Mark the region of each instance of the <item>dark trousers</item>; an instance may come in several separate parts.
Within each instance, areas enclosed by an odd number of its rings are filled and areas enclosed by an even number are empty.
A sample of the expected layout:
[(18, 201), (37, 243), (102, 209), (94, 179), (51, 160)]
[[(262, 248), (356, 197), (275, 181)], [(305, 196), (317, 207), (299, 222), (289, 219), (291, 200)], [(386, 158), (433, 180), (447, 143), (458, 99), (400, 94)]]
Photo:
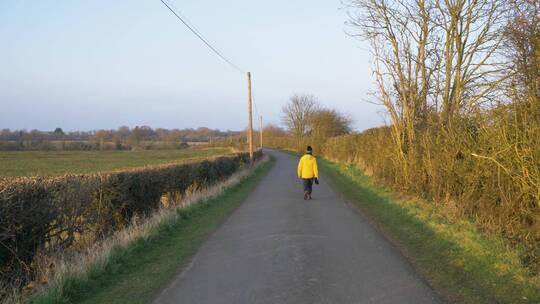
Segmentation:
[(304, 179), (304, 177), (302, 180), (304, 192), (310, 194), (312, 193), (313, 179), (313, 178)]

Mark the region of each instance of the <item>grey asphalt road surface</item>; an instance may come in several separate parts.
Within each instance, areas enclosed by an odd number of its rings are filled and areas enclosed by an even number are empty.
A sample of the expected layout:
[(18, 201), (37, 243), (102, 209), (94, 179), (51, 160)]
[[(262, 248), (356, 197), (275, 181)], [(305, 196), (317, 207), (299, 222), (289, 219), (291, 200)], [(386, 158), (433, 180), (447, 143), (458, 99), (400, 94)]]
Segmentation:
[(441, 303), (434, 291), (416, 274), (403, 256), (360, 214), (354, 210), (330, 187), (322, 175), (320, 185), (314, 185), (313, 201), (304, 201), (301, 184), (296, 176), (297, 157), (272, 150), (271, 154), (277, 159), (276, 165), (249, 196), (244, 203), (201, 247), (196, 255), (154, 299), (154, 303), (218, 304), (223, 303), (393, 303)]

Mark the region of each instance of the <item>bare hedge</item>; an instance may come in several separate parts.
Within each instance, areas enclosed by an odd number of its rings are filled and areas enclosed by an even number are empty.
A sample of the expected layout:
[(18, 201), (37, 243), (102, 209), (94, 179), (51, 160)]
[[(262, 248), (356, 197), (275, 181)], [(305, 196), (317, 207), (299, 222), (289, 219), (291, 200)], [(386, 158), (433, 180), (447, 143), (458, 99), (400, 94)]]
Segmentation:
[(520, 252), (522, 263), (530, 270), (531, 274), (540, 274), (540, 117), (522, 117), (530, 113), (539, 114), (521, 109), (519, 105), (497, 108), (476, 118), (456, 121), (452, 129), (432, 127), (419, 134), (417, 141), (412, 145), (407, 147), (405, 154), (399, 154), (390, 127), (369, 129), (359, 134), (353, 134), (332, 138), (326, 142), (323, 152), (324, 156), (335, 161), (354, 164), (363, 169), (369, 174), (395, 189), (418, 196), (443, 205), (451, 209), (456, 218), (463, 217), (473, 220), (482, 231), (487, 231), (502, 235)]
[[(52, 255), (58, 252), (76, 251), (128, 225), (134, 216), (145, 216), (161, 207), (163, 197), (180, 198), (190, 188), (202, 188), (227, 178), (241, 167), (249, 163), (249, 157), (245, 152), (231, 156), (225, 156), (204, 160), (95, 174), (69, 175), (54, 177), (28, 177), (0, 179), (0, 284), (14, 286), (21, 286), (35, 277), (35, 260), (37, 255)], [(262, 153), (256, 152), (256, 158), (260, 157)]]

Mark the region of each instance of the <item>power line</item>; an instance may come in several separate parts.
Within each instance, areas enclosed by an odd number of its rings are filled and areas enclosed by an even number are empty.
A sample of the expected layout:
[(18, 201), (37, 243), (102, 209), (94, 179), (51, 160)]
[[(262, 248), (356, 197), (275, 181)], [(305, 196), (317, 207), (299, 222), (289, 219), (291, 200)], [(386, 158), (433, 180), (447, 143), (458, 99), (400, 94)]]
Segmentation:
[(217, 55), (223, 60), (229, 64), (232, 67), (238, 71), (242, 73), (244, 73), (244, 71), (237, 66), (228, 59), (217, 50), (200, 32), (196, 30), (194, 26), (187, 21), (186, 22), (187, 18), (183, 17), (178, 13), (168, 4), (163, 0), (159, 0), (186, 26), (193, 34), (194, 34), (208, 47)]
[[(243, 74), (245, 72), (237, 66), (228, 59), (219, 51), (202, 34), (186, 17), (181, 15), (178, 11), (179, 11), (174, 5), (173, 3), (168, 4), (165, 0), (160, 0), (184, 25), (218, 56), (232, 67)], [(252, 103), (254, 104), (257, 115), (262, 124), (262, 116), (260, 116), (256, 102), (252, 102), (251, 74), (247, 71), (248, 81), (249, 103), (249, 109), (248, 113), (249, 117), (248, 131), (250, 158), (253, 162), (253, 143), (252, 110)], [(262, 142), (262, 134), (261, 136), (261, 144)], [(260, 131), (262, 133), (262, 126)]]
[(194, 29), (200, 36), (204, 38), (205, 41), (209, 41), (201, 32), (193, 23), (188, 17), (179, 12), (181, 11), (175, 6), (174, 2), (172, 2), (168, 1), (169, 6), (173, 8), (173, 9), (182, 19), (188, 23), (190, 27)]

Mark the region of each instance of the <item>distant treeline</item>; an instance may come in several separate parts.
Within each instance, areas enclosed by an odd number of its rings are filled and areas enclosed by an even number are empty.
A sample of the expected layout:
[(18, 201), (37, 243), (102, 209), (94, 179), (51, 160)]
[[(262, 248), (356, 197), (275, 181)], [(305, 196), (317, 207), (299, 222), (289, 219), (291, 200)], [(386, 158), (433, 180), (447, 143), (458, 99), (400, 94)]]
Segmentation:
[(51, 132), (35, 130), (16, 130), (4, 129), (0, 131), (0, 150), (7, 151), (30, 150), (113, 150), (185, 148), (191, 144), (206, 143), (236, 135), (240, 132), (215, 130), (203, 127), (195, 129), (165, 129), (161, 128), (153, 129), (147, 126), (131, 128), (124, 126), (114, 130), (73, 131), (65, 133), (60, 127)]

